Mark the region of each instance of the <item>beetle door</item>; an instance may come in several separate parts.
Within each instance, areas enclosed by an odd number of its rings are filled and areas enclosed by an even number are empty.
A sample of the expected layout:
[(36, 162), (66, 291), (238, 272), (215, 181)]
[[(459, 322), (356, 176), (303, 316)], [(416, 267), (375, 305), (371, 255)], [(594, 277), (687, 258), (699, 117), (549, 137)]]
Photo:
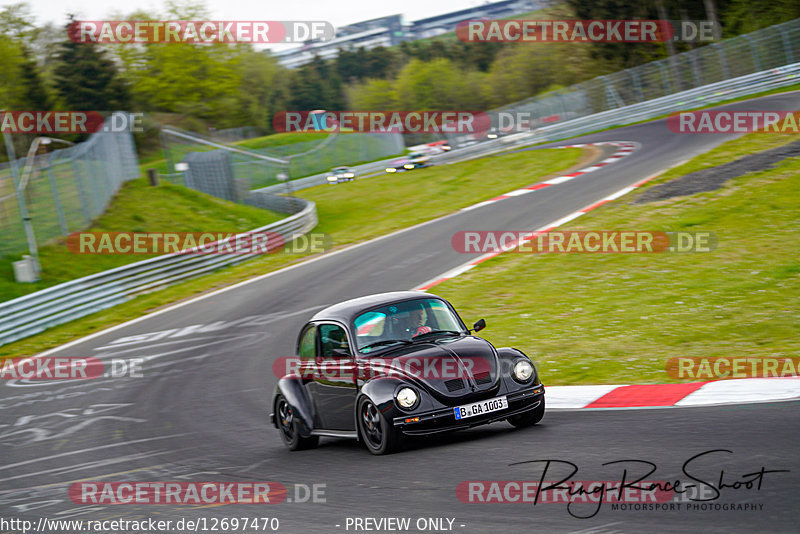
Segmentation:
[(355, 430), (353, 415), (353, 408), (357, 393), (354, 360), (344, 328), (334, 323), (322, 323), (318, 325), (319, 350), (313, 380), (308, 386), (322, 423), (322, 428), (329, 430)]

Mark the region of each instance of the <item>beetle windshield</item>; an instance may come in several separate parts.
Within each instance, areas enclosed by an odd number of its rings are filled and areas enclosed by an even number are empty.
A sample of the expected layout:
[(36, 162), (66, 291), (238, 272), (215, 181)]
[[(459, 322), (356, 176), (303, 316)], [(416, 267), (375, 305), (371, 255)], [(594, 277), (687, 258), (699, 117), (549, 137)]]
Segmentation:
[(404, 344), (423, 334), (448, 333), (463, 333), (465, 330), (460, 320), (444, 302), (438, 299), (417, 299), (409, 301), (395, 303), (371, 310), (356, 317), (354, 321), (358, 351), (363, 354), (395, 344)]

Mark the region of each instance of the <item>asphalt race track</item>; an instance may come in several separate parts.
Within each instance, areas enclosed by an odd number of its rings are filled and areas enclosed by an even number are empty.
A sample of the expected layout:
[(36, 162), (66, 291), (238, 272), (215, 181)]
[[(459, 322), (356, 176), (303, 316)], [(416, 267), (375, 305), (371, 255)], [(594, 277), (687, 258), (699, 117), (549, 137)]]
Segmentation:
[[(535, 229), (666, 168), (707, 151), (732, 136), (673, 134), (662, 120), (572, 139), (552, 146), (603, 141), (636, 141), (642, 147), (618, 162), (571, 181), (469, 211), (459, 212), (187, 303), (58, 350), (58, 355), (110, 358), (144, 358), (141, 377), (28, 384), (13, 382), (0, 385), (0, 510), (2, 517), (64, 519), (278, 517), (282, 533), (346, 533), (347, 517), (408, 517), (453, 519), (452, 531), (468, 533), (591, 532), (797, 532), (800, 516), (797, 507), (800, 482), (798, 402), (695, 408), (548, 412), (540, 426), (517, 432), (504, 422), (416, 444), (404, 453), (374, 458), (354, 441), (323, 439), (318, 450), (288, 453), (267, 418), (275, 377), (271, 366), (276, 357), (292, 355), (298, 329), (317, 309), (341, 300), (377, 292), (413, 288), (471, 259), (452, 250), (450, 239), (457, 230)], [(530, 461), (552, 459), (577, 465), (575, 480), (620, 480), (624, 468), (642, 474), (643, 463), (602, 465), (619, 460), (649, 460), (657, 469), (647, 480), (688, 480), (683, 464), (699, 453), (719, 449), (731, 451), (710, 453), (691, 462), (687, 471), (704, 482), (734, 484), (763, 469), (791, 471), (763, 474), (761, 487), (723, 488), (718, 499), (702, 503), (707, 509), (688, 509), (688, 501), (674, 510), (612, 510), (611, 504), (568, 507), (562, 503), (516, 504), (462, 503), (455, 490), (462, 481), (539, 480), (545, 464)], [(304, 500), (305, 486), (320, 485), (325, 501), (215, 507), (150, 505), (93, 506), (73, 503), (66, 492), (71, 483), (75, 481), (278, 481), (288, 488), (289, 500)], [(795, 110), (800, 102), (800, 91), (727, 106), (743, 110)], [(722, 505), (755, 505), (754, 510), (723, 510)], [(565, 464), (553, 464), (547, 478), (564, 473)], [(463, 317), (468, 324), (480, 317)]]

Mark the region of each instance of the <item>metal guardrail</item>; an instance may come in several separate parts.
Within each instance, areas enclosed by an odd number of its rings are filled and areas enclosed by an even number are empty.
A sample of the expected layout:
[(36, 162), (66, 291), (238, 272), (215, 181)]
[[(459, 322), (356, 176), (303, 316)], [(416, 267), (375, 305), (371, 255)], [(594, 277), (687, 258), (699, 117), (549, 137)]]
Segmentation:
[(800, 62), (775, 68), (688, 90), (652, 100), (557, 123), (530, 131), (515, 133), (493, 139), (489, 139), (467, 147), (456, 149), (444, 154), (433, 156), (432, 160), (437, 163), (450, 163), (472, 158), (484, 156), (518, 147), (564, 139), (616, 126), (621, 126), (682, 111), (686, 111), (711, 104), (750, 95), (793, 84), (800, 83)]
[[(615, 126), (622, 126), (680, 111), (684, 111), (793, 84), (800, 83), (800, 63), (795, 63), (703, 86), (647, 101), (564, 121), (532, 130), (510, 134), (493, 139), (485, 139), (467, 147), (456, 148), (451, 151), (431, 156), (431, 163), (436, 164), (453, 163), (519, 147), (564, 139)], [(325, 184), (328, 172), (291, 181), (290, 187), (294, 191)], [(382, 171), (399, 157), (354, 166), (356, 177)], [(257, 191), (279, 194), (287, 191), (285, 183), (258, 189)]]
[[(15, 299), (0, 304), (0, 346), (38, 333), (48, 328), (85, 316), (121, 303), (139, 294), (146, 293), (184, 279), (247, 260), (257, 254), (198, 254), (172, 253), (123, 266), (67, 282)], [(287, 243), (313, 229), (318, 223), (316, 207), (313, 202), (301, 199), (294, 199), (301, 209), (285, 219), (239, 235), (244, 236), (250, 233), (271, 231), (280, 234)]]

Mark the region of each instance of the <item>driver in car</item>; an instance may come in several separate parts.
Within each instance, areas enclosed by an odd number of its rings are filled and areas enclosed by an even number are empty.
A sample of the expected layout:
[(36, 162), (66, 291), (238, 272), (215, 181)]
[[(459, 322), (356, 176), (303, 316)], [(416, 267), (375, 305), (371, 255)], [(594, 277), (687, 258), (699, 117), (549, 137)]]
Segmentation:
[(411, 338), (433, 331), (431, 327), (424, 324), (423, 319), (423, 310), (421, 307), (413, 309), (409, 312), (407, 332), (411, 334)]

